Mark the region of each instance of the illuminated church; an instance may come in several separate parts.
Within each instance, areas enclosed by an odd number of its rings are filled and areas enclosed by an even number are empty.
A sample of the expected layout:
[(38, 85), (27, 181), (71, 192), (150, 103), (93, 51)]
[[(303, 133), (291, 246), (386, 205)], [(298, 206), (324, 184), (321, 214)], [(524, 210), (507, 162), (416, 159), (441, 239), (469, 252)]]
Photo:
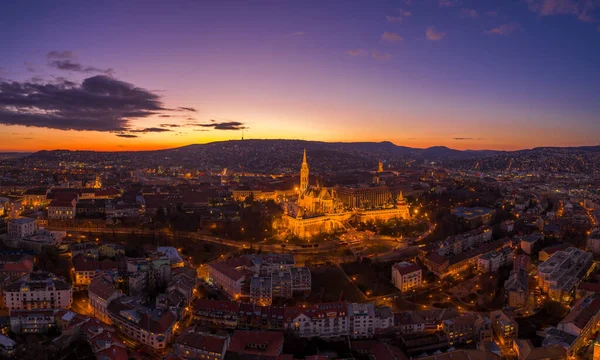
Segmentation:
[[(309, 184), (309, 167), (305, 149), (300, 172), (300, 182), (295, 200), (283, 202), (284, 215), (280, 222), (274, 225), (280, 229), (300, 237), (308, 237), (323, 232), (331, 232), (341, 229), (349, 229), (348, 220), (355, 219), (362, 222), (370, 220), (388, 220), (394, 218), (410, 218), (409, 211), (403, 199), (401, 192), (393, 192), (388, 186), (344, 187), (323, 187), (318, 182), (313, 186)], [(379, 163), (380, 170), (383, 164)]]

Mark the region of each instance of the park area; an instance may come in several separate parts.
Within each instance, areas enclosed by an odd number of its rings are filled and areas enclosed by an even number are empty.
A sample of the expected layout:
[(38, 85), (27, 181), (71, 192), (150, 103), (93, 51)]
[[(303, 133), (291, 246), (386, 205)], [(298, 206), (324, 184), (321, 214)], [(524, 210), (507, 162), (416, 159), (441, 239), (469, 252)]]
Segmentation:
[(398, 292), (398, 289), (391, 283), (391, 269), (392, 263), (389, 262), (385, 263), (372, 262), (370, 258), (365, 258), (352, 262), (348, 262), (341, 265), (347, 275), (367, 296), (372, 297), (389, 295)]
[(350, 281), (340, 268), (334, 265), (317, 265), (310, 268), (312, 276), (312, 290), (309, 299), (309, 303), (329, 302), (333, 302), (342, 300), (352, 302), (358, 302), (366, 300), (364, 294), (359, 290), (357, 286)]

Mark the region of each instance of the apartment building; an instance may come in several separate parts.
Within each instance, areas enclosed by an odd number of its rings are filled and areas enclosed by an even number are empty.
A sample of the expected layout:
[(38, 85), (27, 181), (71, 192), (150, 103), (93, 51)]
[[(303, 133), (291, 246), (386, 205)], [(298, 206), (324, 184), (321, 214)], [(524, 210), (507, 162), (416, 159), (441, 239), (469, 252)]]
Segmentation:
[(112, 283), (100, 276), (92, 280), (88, 288), (88, 295), (89, 301), (94, 317), (107, 324), (111, 324), (108, 308), (110, 302), (125, 295), (123, 293), (115, 288)]
[(7, 231), (8, 235), (22, 238), (31, 236), (35, 234), (37, 227), (36, 220), (32, 218), (22, 217), (23, 218), (12, 219), (8, 220), (7, 225)]
[(170, 310), (156, 309), (152, 310), (139, 304), (134, 298), (128, 297), (121, 297), (111, 301), (108, 307), (108, 311), (109, 317), (113, 325), (123, 334), (134, 341), (147, 346), (155, 350), (163, 351), (173, 338), (173, 329), (177, 320), (177, 315)]
[(4, 296), (5, 306), (10, 310), (54, 309), (71, 307), (73, 295), (71, 285), (62, 279), (58, 278), (52, 274), (47, 272), (38, 271), (30, 274), (18, 280), (4, 288)]
[(405, 262), (401, 262), (392, 266), (392, 282), (396, 287), (402, 291), (408, 291), (414, 288), (420, 287), (422, 284), (422, 269), (418, 265)]
[(46, 333), (55, 326), (54, 312), (51, 310), (42, 310), (39, 309), (35, 310), (12, 310), (10, 313), (10, 321), (11, 331), (16, 334), (35, 334)]
[(593, 254), (573, 247), (570, 247), (564, 250), (555, 252), (550, 258), (539, 265), (537, 273), (538, 281), (538, 285), (543, 293), (546, 293), (551, 300), (566, 303), (570, 303), (572, 298), (572, 294), (576, 286), (588, 273), (591, 270), (593, 262)]
[(348, 303), (348, 313), (349, 331), (350, 337), (355, 339), (364, 338), (369, 338), (373, 337), (375, 330), (375, 316), (376, 318), (374, 303)]
[(340, 302), (334, 303), (325, 303), (312, 305), (304, 307), (286, 307), (284, 310), (284, 327), (301, 337), (306, 337), (337, 338), (347, 336), (349, 332), (348, 308), (346, 303)]

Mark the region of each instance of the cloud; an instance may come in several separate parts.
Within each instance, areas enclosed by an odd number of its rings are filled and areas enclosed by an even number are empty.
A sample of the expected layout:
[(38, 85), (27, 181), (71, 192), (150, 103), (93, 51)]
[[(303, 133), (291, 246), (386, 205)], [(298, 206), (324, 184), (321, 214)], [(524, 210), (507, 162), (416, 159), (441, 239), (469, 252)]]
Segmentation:
[(103, 69), (91, 66), (86, 66), (74, 61), (75, 56), (72, 51), (52, 51), (46, 55), (48, 62), (49, 66), (53, 67), (60, 70), (77, 72), (90, 73), (96, 72), (97, 73), (101, 73), (109, 75), (114, 75), (114, 69), (109, 68)]
[(177, 124), (160, 124), (161, 127), (168, 128), (177, 128), (182, 126), (178, 124)]
[(600, 6), (600, 2), (597, 0), (526, 0), (531, 11), (542, 16), (559, 15), (572, 15), (577, 17), (580, 21), (589, 22), (595, 21), (592, 13), (594, 12), (596, 8)]
[(291, 36), (304, 36), (305, 33), (301, 31), (299, 31), (291, 33)]
[(398, 15), (392, 16), (386, 16), (386, 20), (391, 23), (400, 23), (405, 19), (403, 18), (408, 17), (412, 16), (412, 12), (402, 9), (398, 9)]
[(52, 51), (47, 54), (47, 58), (50, 59), (69, 59), (74, 58), (74, 55), (72, 51)]
[(512, 22), (513, 23), (509, 23), (501, 25), (486, 31), (487, 34), (498, 35), (502, 36), (509, 35), (521, 29), (521, 27), (518, 23)]
[(164, 114), (162, 114), (160, 115), (158, 116), (162, 118), (168, 118), (172, 116), (170, 115)]
[(497, 16), (497, 12), (494, 10), (489, 10), (491, 11), (487, 11), (486, 14), (488, 16)]
[(114, 132), (129, 132), (132, 127), (130, 122), (140, 120), (170, 110), (163, 106), (160, 96), (145, 89), (137, 87), (132, 84), (103, 75), (98, 75), (87, 78), (80, 83), (75, 83), (58, 77), (52, 82), (41, 83), (28, 81), (19, 82), (0, 81), (0, 124), (7, 125), (17, 125), (64, 130)]
[(390, 60), (392, 57), (392, 55), (388, 52), (383, 52), (383, 53), (376, 49), (372, 53), (372, 58), (377, 60), (384, 61)]
[(474, 9), (469, 9), (465, 8), (461, 10), (461, 17), (466, 18), (475, 18), (479, 16), (478, 12)]
[(182, 111), (195, 112), (199, 111), (197, 109), (190, 107), (178, 107), (177, 110)]
[(70, 60), (56, 60), (48, 62), (50, 66), (60, 70), (88, 73), (96, 72), (110, 75), (114, 74), (114, 69), (109, 68), (105, 69), (102, 69), (90, 66), (85, 66), (79, 63), (74, 62)]
[(384, 32), (382, 35), (381, 39), (384, 41), (389, 42), (398, 42), (403, 40), (403, 37), (396, 33), (392, 32)]
[(459, 2), (456, 0), (439, 0), (438, 4), (439, 4), (440, 7), (452, 7), (458, 4)]
[(447, 33), (439, 31), (434, 27), (433, 26), (426, 29), (426, 36), (428, 40), (433, 41), (438, 41), (446, 37)]
[(124, 138), (135, 138), (139, 137), (138, 135), (128, 134), (116, 134), (116, 136)]
[(212, 128), (216, 130), (242, 130), (247, 129), (247, 128), (244, 123), (239, 122), (235, 121), (219, 122), (213, 119), (212, 118), (210, 123), (200, 123), (192, 124), (195, 126), (207, 128)]
[(148, 127), (150, 128), (134, 129), (128, 130), (128, 132), (133, 133), (155, 133), (168, 132), (173, 131), (168, 129), (156, 127)]
[(345, 53), (347, 54), (354, 57), (359, 56), (363, 56), (367, 55), (367, 51), (363, 49), (351, 49), (353, 50), (349, 50)]
[(483, 140), (483, 138), (479, 138), (465, 137), (454, 137), (453, 140), (460, 140), (458, 141), (467, 140)]
[(36, 70), (35, 66), (31, 63), (25, 60), (24, 65), (28, 72), (36, 72)]

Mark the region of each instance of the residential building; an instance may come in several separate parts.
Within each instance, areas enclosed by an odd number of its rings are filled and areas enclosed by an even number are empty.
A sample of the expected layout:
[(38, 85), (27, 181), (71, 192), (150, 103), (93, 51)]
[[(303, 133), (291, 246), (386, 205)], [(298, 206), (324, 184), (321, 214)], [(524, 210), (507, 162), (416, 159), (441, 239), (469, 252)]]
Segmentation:
[(13, 352), (17, 345), (15, 341), (8, 337), (0, 334), (0, 355), (4, 356), (5, 357), (12, 357)]
[(114, 244), (107, 243), (100, 245), (98, 248), (99, 251), (99, 255), (104, 256), (102, 257), (114, 258), (118, 255), (123, 255), (125, 254), (125, 250), (123, 246), (119, 244)]
[(232, 328), (236, 328), (238, 321), (238, 316), (240, 305), (238, 302), (225, 301), (206, 299), (195, 299), (192, 304), (193, 314), (193, 318), (197, 321), (214, 325)]
[(270, 305), (272, 301), (273, 295), (273, 290), (272, 285), (271, 276), (263, 276), (253, 275), (250, 280), (250, 298), (255, 302), (262, 305)]
[(513, 343), (518, 337), (518, 325), (515, 320), (508, 316), (505, 312), (500, 310), (490, 312), (490, 317), (494, 338), (502, 345), (509, 348), (513, 348)]
[(78, 255), (84, 255), (96, 259), (99, 257), (99, 251), (98, 247), (95, 243), (89, 242), (84, 242), (80, 243), (74, 243), (69, 245), (71, 252), (71, 258), (74, 259)]
[(305, 337), (338, 338), (348, 336), (349, 332), (348, 309), (346, 303), (339, 302), (333, 303), (324, 303), (311, 305), (304, 307), (286, 307), (284, 310), (284, 323), (285, 328), (293, 332), (300, 337)]
[(525, 305), (527, 301), (529, 292), (529, 278), (526, 271), (522, 269), (517, 270), (519, 271), (513, 271), (505, 283), (504, 286), (506, 293), (508, 304), (509, 307), (516, 308), (521, 307)]
[(125, 295), (123, 293), (115, 288), (112, 283), (100, 276), (91, 281), (88, 288), (88, 293), (89, 303), (92, 309), (93, 316), (106, 324), (110, 324), (111, 322), (108, 310), (110, 302)]
[(597, 331), (599, 330), (600, 312), (600, 294), (595, 294), (580, 300), (571, 310), (567, 316), (561, 320), (557, 326), (557, 330), (561, 330), (578, 337), (569, 354), (572, 357), (579, 349), (585, 345), (587, 340)]
[(184, 359), (213, 360), (223, 360), (229, 345), (229, 337), (210, 334), (197, 330), (191, 327), (184, 330), (180, 336), (175, 339), (173, 345), (174, 353), (178, 356)]
[(311, 273), (309, 267), (306, 266), (302, 267), (291, 267), (289, 270), (291, 274), (292, 284), (292, 288), (293, 292), (302, 292), (311, 291), (311, 285), (312, 287), (311, 278)]
[(227, 357), (230, 353), (233, 358), (258, 358), (264, 360), (275, 360), (281, 355), (283, 348), (284, 336), (283, 332), (261, 331), (254, 331), (236, 330), (232, 335), (229, 346), (227, 350)]
[(538, 280), (538, 285), (543, 293), (548, 294), (550, 300), (568, 303), (571, 301), (573, 291), (578, 283), (586, 276), (592, 267), (593, 257), (591, 253), (572, 247), (567, 248), (567, 249), (554, 253), (550, 258), (539, 265), (537, 274)]
[(407, 311), (394, 314), (394, 326), (400, 333), (404, 334), (424, 332), (425, 330), (425, 320), (420, 316), (413, 311)]
[(375, 333), (382, 333), (386, 332), (394, 327), (394, 315), (391, 307), (383, 306), (375, 307), (375, 318), (374, 327)]
[(444, 320), (443, 325), (443, 330), (447, 337), (450, 345), (459, 344), (464, 344), (472, 342), (479, 343), (491, 339), (492, 336), (491, 323), (489, 318), (478, 315), (464, 315), (452, 319)]
[(76, 212), (76, 201), (75, 196), (71, 197), (57, 197), (51, 201), (48, 207), (48, 219), (57, 220), (70, 220), (74, 219)]
[(177, 315), (170, 310), (156, 309), (152, 310), (139, 304), (134, 298), (128, 297), (121, 297), (111, 301), (108, 307), (109, 318), (114, 326), (119, 329), (121, 333), (134, 341), (147, 346), (155, 350), (163, 351), (173, 338), (173, 329), (177, 320)]
[(72, 286), (65, 281), (56, 277), (52, 273), (38, 271), (34, 272), (15, 282), (5, 287), (4, 292), (4, 296), (5, 306), (10, 310), (52, 309), (65, 308), (70, 308), (72, 303)]
[(395, 286), (402, 291), (408, 291), (414, 288), (420, 287), (422, 284), (422, 269), (418, 265), (405, 262), (401, 262), (392, 266), (392, 281)]
[[(271, 274), (270, 282), (272, 286), (272, 297), (275, 298), (293, 298), (293, 287), (292, 274), (291, 270), (295, 269), (297, 268), (293, 268), (289, 271), (275, 272)], [(253, 286), (251, 281), (250, 288), (251, 286), (250, 292), (252, 297), (252, 290)], [(309, 280), (310, 278), (310, 271), (309, 273)]]
[(100, 275), (104, 271), (117, 271), (118, 264), (111, 260), (107, 259), (100, 261), (96, 260), (95, 258), (89, 257), (80, 253), (74, 257), (72, 261), (73, 265), (74, 281), (73, 283), (76, 288), (86, 288), (94, 278)]
[(501, 267), (512, 263), (514, 254), (512, 247), (503, 247), (500, 251), (492, 251), (479, 257), (478, 260), (478, 269), (480, 272), (487, 273), (496, 272)]
[(348, 313), (349, 331), (350, 337), (355, 339), (362, 338), (369, 338), (373, 337), (375, 330), (375, 308), (373, 303), (348, 303)]
[(10, 236), (21, 237), (28, 237), (34, 235), (37, 229), (36, 220), (31, 218), (24, 217), (20, 218), (14, 219), (9, 219), (7, 223), (7, 231)]
[(46, 333), (55, 326), (54, 312), (51, 310), (40, 310), (42, 309), (33, 310), (27, 309), (29, 310), (10, 310), (10, 319), (11, 331), (16, 334), (27, 334)]
[(236, 270), (236, 269), (229, 265), (224, 263), (213, 263), (208, 265), (208, 269), (209, 281), (227, 293), (232, 298), (239, 298), (242, 293), (242, 285), (246, 278), (244, 272)]

